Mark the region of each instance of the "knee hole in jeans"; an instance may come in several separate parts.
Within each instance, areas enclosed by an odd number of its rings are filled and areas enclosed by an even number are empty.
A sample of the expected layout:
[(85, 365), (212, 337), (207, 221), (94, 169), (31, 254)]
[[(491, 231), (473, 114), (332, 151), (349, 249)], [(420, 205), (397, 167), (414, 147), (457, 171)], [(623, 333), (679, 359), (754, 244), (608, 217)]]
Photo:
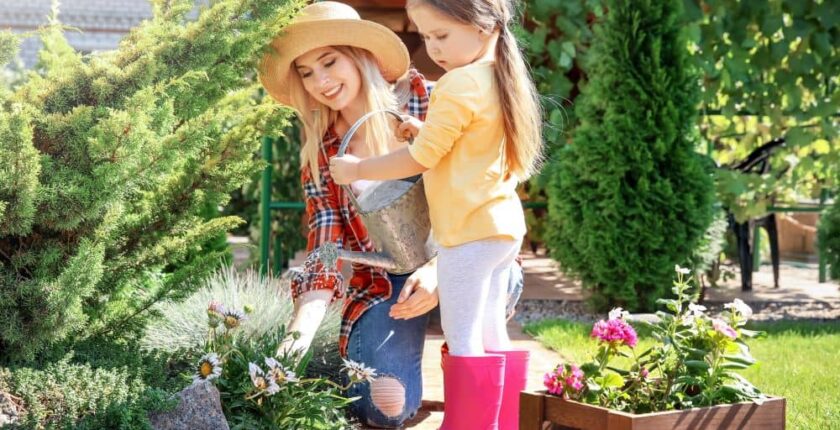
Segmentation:
[(395, 418), (402, 415), (405, 407), (406, 397), (406, 391), (404, 386), (398, 379), (391, 377), (379, 377), (370, 383), (370, 390), (371, 400), (374, 406), (385, 416), (391, 418)]

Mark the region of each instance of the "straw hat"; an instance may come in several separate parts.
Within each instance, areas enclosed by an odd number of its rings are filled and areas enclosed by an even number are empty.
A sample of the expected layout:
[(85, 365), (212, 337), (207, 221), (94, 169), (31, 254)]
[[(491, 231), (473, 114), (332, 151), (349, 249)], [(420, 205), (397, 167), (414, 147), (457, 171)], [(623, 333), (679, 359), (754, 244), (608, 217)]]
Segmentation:
[(377, 60), (384, 78), (392, 83), (408, 71), (410, 59), (407, 49), (398, 36), (389, 29), (379, 24), (361, 19), (357, 11), (346, 4), (330, 1), (324, 1), (311, 4), (302, 9), (301, 13), (271, 42), (272, 49), (264, 55), (259, 68), (259, 79), (272, 98), (283, 104), (288, 104), (290, 99), (287, 79), (295, 59), (313, 49), (322, 47), (346, 45), (369, 50)]

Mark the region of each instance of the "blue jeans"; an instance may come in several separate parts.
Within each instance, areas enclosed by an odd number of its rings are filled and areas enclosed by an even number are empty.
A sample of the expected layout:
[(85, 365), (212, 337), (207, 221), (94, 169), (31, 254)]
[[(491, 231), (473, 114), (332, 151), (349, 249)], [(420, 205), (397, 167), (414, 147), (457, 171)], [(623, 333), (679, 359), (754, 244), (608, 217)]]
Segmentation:
[(398, 427), (415, 416), (421, 404), (422, 396), (422, 373), (421, 369), (425, 334), (428, 323), (428, 314), (406, 320), (395, 320), (388, 315), (391, 307), (396, 301), (409, 275), (389, 275), (392, 285), (392, 294), (388, 300), (369, 309), (354, 324), (349, 338), (348, 358), (375, 369), (377, 378), (388, 377), (396, 379), (403, 386), (405, 393), (404, 406), (401, 413), (394, 415), (386, 415), (374, 404), (370, 383), (356, 384), (348, 390), (348, 397), (362, 397), (350, 404), (351, 411), (364, 424), (375, 427), (393, 428)]

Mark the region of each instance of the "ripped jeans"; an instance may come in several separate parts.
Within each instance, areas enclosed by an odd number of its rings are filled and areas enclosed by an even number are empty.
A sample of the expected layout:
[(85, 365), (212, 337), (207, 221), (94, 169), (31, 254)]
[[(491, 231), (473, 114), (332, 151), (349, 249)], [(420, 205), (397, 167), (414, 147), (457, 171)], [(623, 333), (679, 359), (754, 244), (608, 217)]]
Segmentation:
[(346, 394), (350, 397), (362, 397), (350, 404), (351, 411), (363, 423), (372, 427), (397, 428), (416, 415), (422, 401), (422, 376), (421, 369), (425, 334), (429, 318), (428, 314), (407, 320), (394, 320), (389, 315), (389, 310), (396, 301), (409, 275), (389, 275), (392, 283), (392, 295), (388, 300), (369, 309), (354, 324), (349, 338), (348, 358), (376, 369), (377, 379), (370, 383), (355, 384)]

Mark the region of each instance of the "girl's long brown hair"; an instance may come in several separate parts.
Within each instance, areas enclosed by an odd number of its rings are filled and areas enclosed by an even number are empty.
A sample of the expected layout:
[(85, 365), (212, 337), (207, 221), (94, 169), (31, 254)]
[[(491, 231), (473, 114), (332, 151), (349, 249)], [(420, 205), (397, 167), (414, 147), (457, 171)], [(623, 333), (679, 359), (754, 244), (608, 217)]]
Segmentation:
[(513, 6), (510, 0), (409, 0), (407, 7), (425, 4), (430, 6), (460, 22), (473, 25), (490, 33), (498, 31), (498, 39), (496, 47), (495, 76), (498, 87), (505, 132), (505, 158), (507, 172), (514, 175), (520, 180), (526, 179), (540, 169), (542, 161), (542, 111), (539, 101), (539, 97), (520, 48), (510, 28)]

